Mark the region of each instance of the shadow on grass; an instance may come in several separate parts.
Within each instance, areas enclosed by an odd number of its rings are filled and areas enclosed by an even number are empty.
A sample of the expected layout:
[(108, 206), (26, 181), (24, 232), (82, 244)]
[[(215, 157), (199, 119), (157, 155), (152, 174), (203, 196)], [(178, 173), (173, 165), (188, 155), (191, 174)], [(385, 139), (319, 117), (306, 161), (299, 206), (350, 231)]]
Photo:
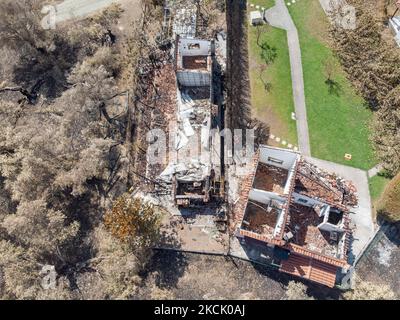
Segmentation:
[(325, 82), (325, 83), (328, 87), (328, 91), (330, 95), (335, 95), (339, 97), (341, 93), (343, 90), (341, 85), (336, 81), (332, 79), (327, 79)]

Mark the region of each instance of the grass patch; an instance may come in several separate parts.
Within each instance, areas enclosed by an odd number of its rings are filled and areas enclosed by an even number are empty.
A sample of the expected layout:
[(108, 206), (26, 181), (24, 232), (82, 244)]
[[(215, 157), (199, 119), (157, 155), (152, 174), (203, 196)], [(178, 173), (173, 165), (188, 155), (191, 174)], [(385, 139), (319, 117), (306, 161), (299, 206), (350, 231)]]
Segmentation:
[(294, 110), (289, 54), (288, 49), (286, 31), (268, 26), (264, 25), (259, 43), (267, 42), (272, 47), (276, 47), (277, 56), (274, 62), (267, 67), (263, 74), (263, 79), (272, 85), (269, 92), (265, 90), (264, 84), (260, 78), (260, 69), (263, 64), (263, 60), (261, 56), (262, 49), (257, 45), (257, 28), (250, 25), (248, 30), (249, 52), (249, 65), (252, 111), (255, 116), (269, 125), (271, 133), (282, 138), (292, 144), (297, 144), (296, 122), (291, 119), (291, 114)]
[[(371, 168), (377, 163), (372, 150), (372, 145), (369, 139), (369, 126), (372, 116), (372, 112), (366, 108), (364, 100), (358, 96), (334, 55), (326, 41), (328, 33), (327, 28), (329, 23), (320, 5), (318, 0), (299, 1), (288, 8), (297, 27), (301, 45), (308, 123), (312, 155), (319, 158), (367, 170)], [(326, 82), (326, 61), (332, 61), (333, 79), (337, 85), (337, 93), (331, 93)], [(352, 160), (348, 161), (343, 158), (346, 153), (352, 154)]]
[(378, 175), (375, 176), (369, 179), (369, 181), (370, 195), (373, 202), (378, 201), (381, 196), (386, 186), (390, 181), (390, 179), (384, 176)]

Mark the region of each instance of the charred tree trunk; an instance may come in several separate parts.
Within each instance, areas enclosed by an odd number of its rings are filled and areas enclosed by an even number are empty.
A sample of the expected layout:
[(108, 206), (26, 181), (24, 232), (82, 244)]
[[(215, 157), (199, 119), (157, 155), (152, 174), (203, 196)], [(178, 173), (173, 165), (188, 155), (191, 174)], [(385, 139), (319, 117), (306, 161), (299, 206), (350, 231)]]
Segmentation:
[(227, 43), (227, 75), (226, 79), (227, 99), (227, 116), (226, 127), (232, 129), (245, 129), (251, 119), (250, 98), (250, 90), (248, 62), (247, 27), (247, 17), (246, 0), (226, 0), (227, 28), (228, 28)]

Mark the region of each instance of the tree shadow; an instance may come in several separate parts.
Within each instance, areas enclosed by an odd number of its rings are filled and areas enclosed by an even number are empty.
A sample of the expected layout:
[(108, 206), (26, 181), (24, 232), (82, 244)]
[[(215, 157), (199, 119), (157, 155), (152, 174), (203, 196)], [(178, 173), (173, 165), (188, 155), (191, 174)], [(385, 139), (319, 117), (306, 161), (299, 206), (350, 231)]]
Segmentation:
[(13, 81), (17, 84), (30, 91), (34, 94), (40, 94), (47, 98), (53, 99), (59, 97), (68, 86), (67, 79), (68, 73), (71, 69), (78, 61), (78, 49), (74, 47), (66, 40), (59, 37), (54, 40), (54, 50), (50, 52), (43, 52), (40, 54), (26, 55), (20, 59), (20, 60), (13, 69)]
[(276, 47), (272, 46), (270, 46), (267, 42), (263, 42), (260, 46), (261, 50), (262, 50), (260, 55), (266, 65), (270, 65), (270, 64), (274, 63), (278, 55)]
[(400, 246), (400, 222), (391, 223), (386, 221), (382, 221), (382, 219), (380, 219), (379, 223), (381, 223), (381, 230), (380, 230), (391, 243), (397, 246)]
[(187, 262), (187, 258), (184, 252), (178, 251), (182, 248), (179, 239), (177, 230), (178, 226), (178, 222), (173, 222), (168, 226), (168, 230), (161, 230), (159, 236), (158, 242), (153, 250), (153, 255), (139, 274), (142, 278), (144, 283), (152, 277), (155, 277), (154, 282), (159, 288), (168, 289), (174, 288), (184, 273), (188, 264)]
[(328, 87), (328, 90), (329, 94), (338, 96), (339, 97), (343, 90), (342, 91), (342, 86), (336, 81), (332, 79), (327, 79), (326, 81), (325, 79), (325, 83)]
[(284, 289), (288, 284), (290, 280), (290, 276), (286, 274), (281, 272), (275, 267), (263, 265), (259, 263), (251, 262), (250, 261), (251, 264), (257, 272), (261, 275), (269, 278), (279, 283), (282, 288)]
[(160, 288), (165, 289), (169, 289), (176, 288), (177, 284), (179, 280), (183, 275), (188, 265), (186, 254), (180, 251), (172, 250), (155, 249), (153, 255), (140, 275), (143, 279), (145, 281), (151, 276), (155, 275), (155, 284)]
[(337, 288), (331, 288), (306, 281), (301, 280), (307, 287), (307, 294), (317, 300), (338, 300), (341, 298), (342, 294), (342, 290), (341, 290)]

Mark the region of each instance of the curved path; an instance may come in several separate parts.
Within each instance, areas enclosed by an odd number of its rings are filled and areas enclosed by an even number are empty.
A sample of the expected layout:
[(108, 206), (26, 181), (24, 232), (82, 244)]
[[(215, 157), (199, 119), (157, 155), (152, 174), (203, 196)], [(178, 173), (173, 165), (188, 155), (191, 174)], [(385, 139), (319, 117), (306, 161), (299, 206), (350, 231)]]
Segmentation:
[(302, 66), (300, 44), (297, 29), (293, 21), (283, 0), (276, 0), (275, 6), (270, 9), (265, 11), (265, 18), (270, 25), (286, 30), (289, 50), (291, 70), (292, 88), (297, 122), (298, 145), (302, 155), (311, 156), (309, 137), (307, 117), (304, 89), (303, 71)]
[[(310, 162), (327, 171), (334, 172), (345, 179), (353, 182), (356, 187), (359, 200), (358, 206), (352, 209), (351, 219), (353, 224), (357, 226), (353, 234), (353, 240), (350, 261), (353, 263), (360, 256), (375, 234), (375, 228), (373, 220), (368, 181), (368, 177), (375, 175), (381, 168), (380, 164), (369, 171), (369, 172), (362, 170), (311, 157), (305, 98), (303, 74), (300, 44), (297, 29), (283, 0), (275, 0), (275, 6), (265, 12), (265, 18), (270, 25), (286, 30), (290, 57), (293, 94), (297, 121), (298, 143), (301, 152), (306, 158)], [(321, 4), (324, 8), (328, 6), (331, 0), (320, 0)]]

